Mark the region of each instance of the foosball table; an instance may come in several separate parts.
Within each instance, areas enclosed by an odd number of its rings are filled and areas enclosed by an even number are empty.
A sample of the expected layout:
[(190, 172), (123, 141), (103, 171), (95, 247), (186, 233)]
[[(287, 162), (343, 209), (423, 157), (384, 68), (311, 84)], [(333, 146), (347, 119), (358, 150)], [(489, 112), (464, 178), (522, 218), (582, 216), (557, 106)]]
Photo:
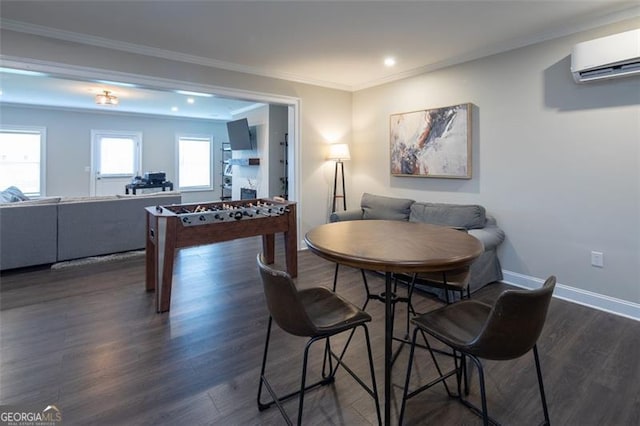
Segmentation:
[(287, 272), (293, 277), (297, 277), (297, 248), (296, 203), (280, 199), (256, 199), (248, 200), (147, 207), (146, 266), (146, 291), (156, 291), (156, 311), (160, 313), (169, 311), (170, 306), (174, 260), (177, 249), (214, 243), (255, 236), (262, 236), (262, 252), (267, 263), (273, 263), (275, 259), (275, 233), (284, 233), (285, 260)]

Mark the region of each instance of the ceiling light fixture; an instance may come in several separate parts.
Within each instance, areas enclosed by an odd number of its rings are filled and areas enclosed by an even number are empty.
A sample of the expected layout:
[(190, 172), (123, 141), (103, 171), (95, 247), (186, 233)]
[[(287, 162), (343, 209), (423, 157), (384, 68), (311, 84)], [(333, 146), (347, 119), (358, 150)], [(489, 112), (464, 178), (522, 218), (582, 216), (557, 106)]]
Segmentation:
[(193, 103), (195, 102), (193, 98), (188, 98), (187, 101), (187, 103), (191, 104), (195, 104)]
[(95, 96), (95, 100), (96, 104), (100, 105), (109, 106), (114, 106), (119, 104), (119, 101), (117, 96), (111, 94), (111, 91), (105, 90), (104, 89), (103, 93), (98, 94)]
[(177, 112), (179, 110), (178, 107), (174, 106), (171, 108), (172, 113), (173, 112)]
[(395, 59), (392, 57), (388, 57), (384, 59), (384, 65), (388, 67), (394, 66), (396, 63)]

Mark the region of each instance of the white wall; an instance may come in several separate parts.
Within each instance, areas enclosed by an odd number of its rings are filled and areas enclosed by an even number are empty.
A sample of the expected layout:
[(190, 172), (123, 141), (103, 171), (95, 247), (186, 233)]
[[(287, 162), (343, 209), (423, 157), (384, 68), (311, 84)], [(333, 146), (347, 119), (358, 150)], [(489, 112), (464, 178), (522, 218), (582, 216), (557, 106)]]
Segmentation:
[(258, 198), (265, 198), (278, 196), (282, 193), (280, 178), (283, 174), (281, 160), (283, 156), (283, 149), (279, 142), (284, 141), (284, 135), (287, 131), (288, 122), (286, 106), (276, 105), (267, 105), (257, 108), (239, 115), (233, 119), (247, 118), (252, 135), (255, 145), (254, 150), (233, 151), (233, 158), (258, 158), (261, 163), (257, 166), (233, 166), (233, 178), (232, 195), (233, 199), (240, 199), (241, 188), (256, 189)]
[[(347, 164), (350, 174), (347, 192), (354, 194), (349, 201), (351, 207), (357, 206), (362, 191), (427, 201), (483, 204), (506, 232), (507, 238), (500, 251), (503, 270), (542, 279), (554, 273), (564, 285), (636, 303), (640, 302), (640, 89), (638, 77), (581, 85), (574, 84), (569, 70), (571, 46), (576, 43), (640, 26), (636, 20), (516, 50), (355, 93), (353, 100), (353, 128), (352, 161)], [(467, 102), (474, 103), (473, 146), (473, 180), (391, 177), (389, 171), (389, 114), (458, 104)], [(591, 250), (604, 252), (604, 269), (590, 266)]]
[(45, 126), (47, 133), (46, 196), (88, 196), (90, 188), (90, 173), (85, 169), (91, 165), (91, 130), (122, 130), (142, 132), (142, 171), (166, 171), (167, 179), (177, 184), (176, 155), (176, 134), (199, 134), (211, 136), (214, 142), (214, 190), (210, 191), (187, 192), (183, 193), (183, 201), (189, 202), (218, 200), (220, 195), (220, 143), (228, 140), (226, 127), (224, 123), (213, 121), (178, 119), (170, 117), (161, 117), (101, 112), (90, 112), (50, 108), (40, 108), (9, 106), (3, 105), (1, 120), (3, 125)]
[(281, 179), (285, 176), (286, 159), (285, 154), (285, 135), (288, 131), (288, 114), (287, 107), (278, 105), (269, 105), (269, 197), (280, 196), (284, 194), (284, 187)]

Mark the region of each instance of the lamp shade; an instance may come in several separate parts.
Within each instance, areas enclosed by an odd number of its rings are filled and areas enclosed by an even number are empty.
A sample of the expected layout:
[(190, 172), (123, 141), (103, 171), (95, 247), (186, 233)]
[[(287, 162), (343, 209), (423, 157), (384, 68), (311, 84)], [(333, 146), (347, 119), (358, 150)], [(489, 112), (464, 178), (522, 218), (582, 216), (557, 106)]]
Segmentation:
[(331, 144), (328, 151), (327, 160), (343, 161), (350, 160), (350, 155), (349, 148), (348, 144)]

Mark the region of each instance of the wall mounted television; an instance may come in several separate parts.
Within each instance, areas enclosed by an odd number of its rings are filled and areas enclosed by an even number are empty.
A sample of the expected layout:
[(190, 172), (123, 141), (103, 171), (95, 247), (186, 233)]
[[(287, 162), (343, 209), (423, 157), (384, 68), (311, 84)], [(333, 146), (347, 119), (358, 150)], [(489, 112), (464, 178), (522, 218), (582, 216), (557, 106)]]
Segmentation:
[(231, 150), (252, 150), (253, 148), (251, 131), (250, 131), (247, 118), (227, 122), (227, 127), (230, 146)]

